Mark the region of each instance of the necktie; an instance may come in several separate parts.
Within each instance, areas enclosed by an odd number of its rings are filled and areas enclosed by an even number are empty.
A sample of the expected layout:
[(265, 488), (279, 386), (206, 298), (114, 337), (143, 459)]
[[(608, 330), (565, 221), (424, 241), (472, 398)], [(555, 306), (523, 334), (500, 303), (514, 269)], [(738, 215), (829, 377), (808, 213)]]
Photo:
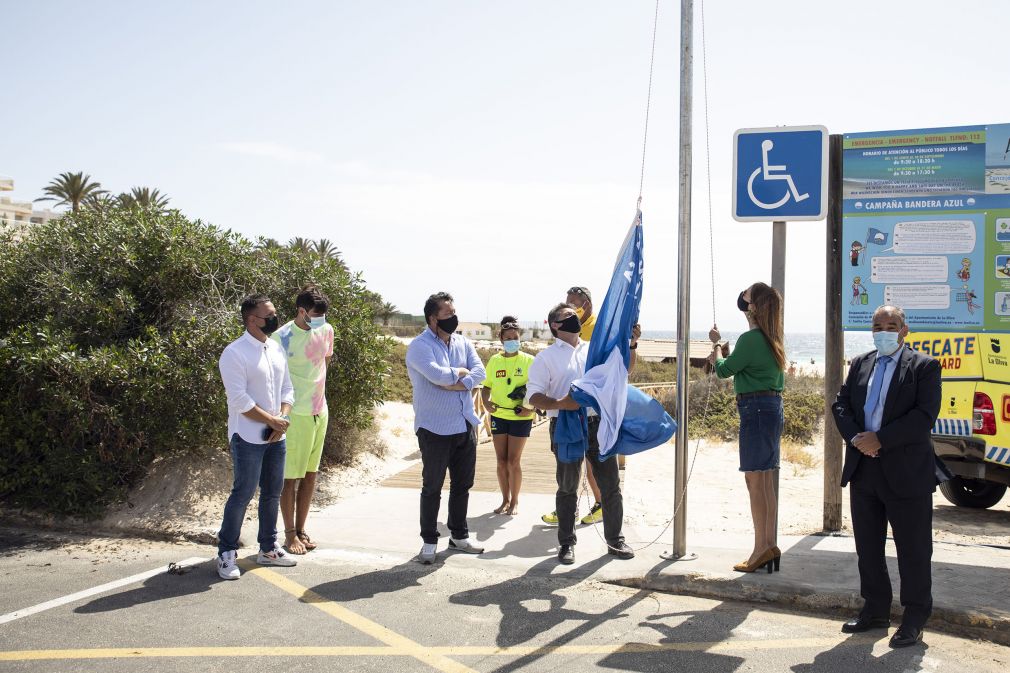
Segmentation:
[(870, 422), (878, 403), (882, 386), (888, 371), (888, 366), (891, 361), (891, 356), (883, 356), (878, 359), (877, 364), (879, 371), (872, 384), (864, 406), (864, 425), (869, 426)]

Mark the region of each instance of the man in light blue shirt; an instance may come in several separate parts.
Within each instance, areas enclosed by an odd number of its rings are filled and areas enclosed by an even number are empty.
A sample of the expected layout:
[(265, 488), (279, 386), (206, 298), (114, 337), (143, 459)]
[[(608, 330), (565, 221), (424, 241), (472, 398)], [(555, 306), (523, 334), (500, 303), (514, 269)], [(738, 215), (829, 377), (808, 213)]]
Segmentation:
[(456, 332), (458, 324), (452, 296), (443, 291), (430, 296), (425, 303), (424, 312), (427, 328), (411, 342), (407, 350), (406, 363), (413, 390), (414, 425), (423, 462), (420, 504), (420, 524), (423, 546), (418, 558), (423, 564), (434, 562), (438, 539), (437, 520), (442, 488), (447, 469), (451, 477), (447, 523), (451, 535), (449, 547), (463, 552), (478, 554), (484, 550), (470, 543), (466, 518), (469, 492), (473, 484), (476, 459), (476, 429), (479, 423), (474, 407), (471, 390), (485, 379), (484, 367), (471, 342)]

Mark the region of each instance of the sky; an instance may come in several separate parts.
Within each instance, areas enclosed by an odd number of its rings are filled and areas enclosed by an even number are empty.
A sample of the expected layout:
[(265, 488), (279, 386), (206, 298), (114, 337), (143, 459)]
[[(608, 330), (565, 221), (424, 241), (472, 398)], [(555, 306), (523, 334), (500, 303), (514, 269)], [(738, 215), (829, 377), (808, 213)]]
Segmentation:
[[(462, 320), (494, 321), (507, 313), (539, 321), (571, 285), (586, 285), (601, 303), (620, 244), (636, 210), (646, 104), (654, 0), (318, 2), (75, 2), (0, 0), (5, 50), (0, 113), (0, 174), (15, 178), (14, 199), (34, 200), (48, 181), (63, 171), (83, 171), (116, 193), (138, 186), (157, 187), (186, 215), (248, 236), (329, 238), (370, 287), (404, 311), (418, 314), (431, 291), (450, 291)], [(1010, 7), (1003, 0), (847, 2), (711, 0), (704, 4), (705, 47), (702, 51), (702, 2), (695, 2), (690, 315), (691, 328), (747, 329), (735, 297), (755, 280), (770, 282), (771, 223), (737, 223), (731, 218), (732, 138), (738, 128), (818, 124), (836, 133), (1010, 122), (1005, 50)], [(677, 322), (679, 83), (679, 2), (661, 0), (644, 183), (645, 286), (641, 322), (646, 330), (673, 330)], [(788, 224), (785, 326), (791, 333), (824, 331), (825, 222)], [(705, 110), (703, 60), (707, 67), (708, 114)]]

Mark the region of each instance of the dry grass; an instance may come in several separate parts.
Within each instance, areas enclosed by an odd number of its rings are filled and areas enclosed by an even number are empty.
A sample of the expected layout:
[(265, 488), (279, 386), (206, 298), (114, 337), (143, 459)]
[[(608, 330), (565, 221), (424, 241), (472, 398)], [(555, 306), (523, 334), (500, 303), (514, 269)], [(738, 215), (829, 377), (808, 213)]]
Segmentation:
[(821, 463), (820, 457), (807, 450), (808, 445), (792, 441), (785, 440), (780, 443), (781, 460), (791, 464), (795, 467), (806, 469), (812, 469), (818, 467)]

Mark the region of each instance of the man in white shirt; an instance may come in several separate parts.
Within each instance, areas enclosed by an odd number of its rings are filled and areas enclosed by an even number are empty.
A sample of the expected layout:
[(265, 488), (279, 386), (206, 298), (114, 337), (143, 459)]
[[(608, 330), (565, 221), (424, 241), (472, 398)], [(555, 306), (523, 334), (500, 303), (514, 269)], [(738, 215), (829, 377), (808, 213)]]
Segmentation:
[(243, 335), (226, 347), (219, 360), (219, 368), (226, 391), (228, 407), (228, 430), (234, 475), (233, 488), (225, 506), (222, 525), (218, 535), (218, 575), (224, 579), (232, 580), (241, 577), (236, 558), (241, 528), (247, 507), (257, 487), (261, 490), (258, 510), (259, 528), (258, 541), (260, 551), (256, 561), (261, 565), (294, 566), (297, 562), (277, 544), (276, 526), (280, 496), (283, 487), (286, 452), (285, 433), (289, 425), (289, 413), (295, 398), (284, 350), (268, 336), (278, 329), (278, 317), (272, 302), (264, 294), (246, 296), (241, 305), (241, 314), (246, 330)]
[[(579, 405), (569, 395), (572, 382), (584, 375), (588, 344), (580, 339), (581, 324), (575, 310), (570, 304), (560, 303), (549, 312), (547, 320), (555, 341), (537, 355), (529, 369), (526, 400), (530, 405), (548, 412), (553, 451), (557, 460), (556, 476), (557, 480), (556, 507), (558, 519), (559, 563), (574, 564), (574, 547), (576, 543), (575, 520), (582, 461), (564, 463), (557, 459), (557, 448), (553, 438), (559, 410), (579, 410)], [(634, 558), (634, 552), (625, 542), (622, 534), (623, 516), (623, 500), (620, 488), (617, 460), (612, 457), (600, 463), (597, 436), (599, 418), (592, 409), (588, 409), (589, 443), (585, 459), (594, 473), (601, 492), (603, 511), (604, 536), (608, 545), (608, 553), (622, 559)]]

